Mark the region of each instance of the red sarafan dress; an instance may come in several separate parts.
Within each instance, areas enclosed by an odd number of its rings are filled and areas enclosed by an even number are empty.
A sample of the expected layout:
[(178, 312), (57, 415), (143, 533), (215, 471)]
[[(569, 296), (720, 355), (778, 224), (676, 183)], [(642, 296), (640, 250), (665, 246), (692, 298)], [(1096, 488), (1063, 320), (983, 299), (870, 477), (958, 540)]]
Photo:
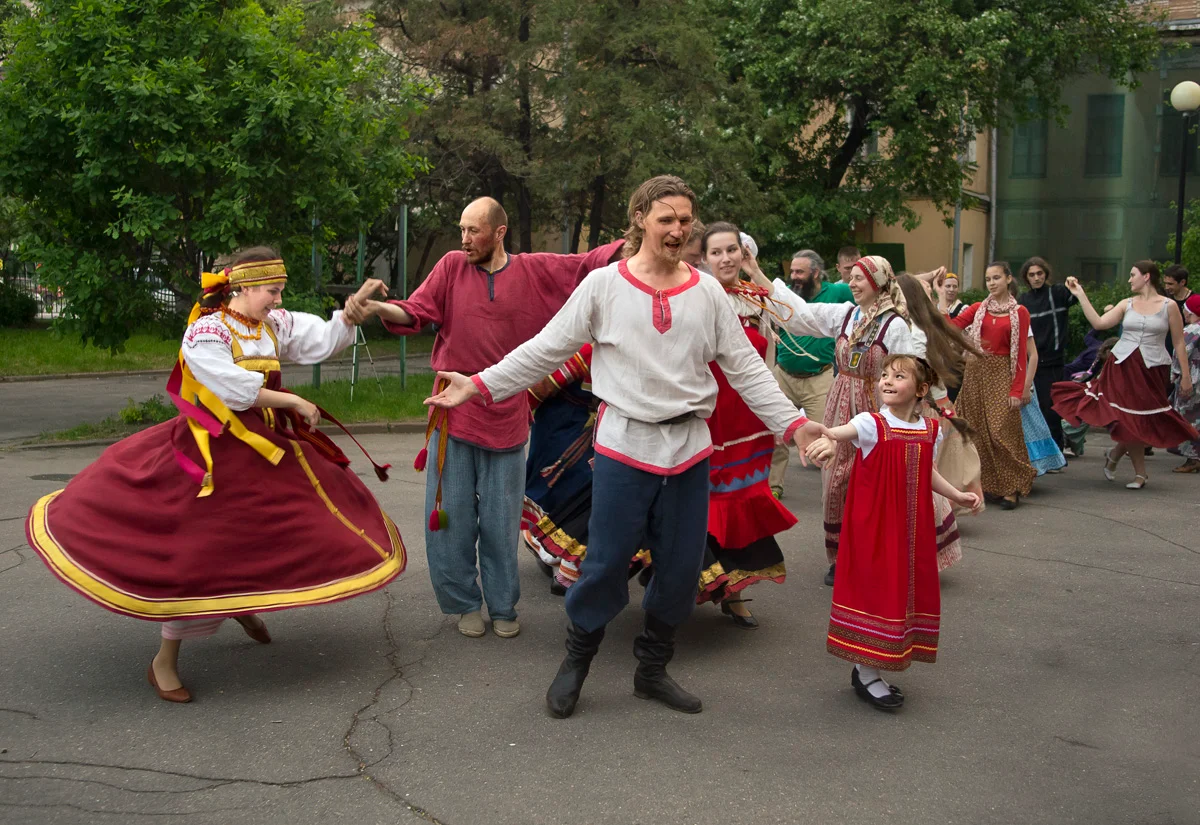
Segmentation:
[[(699, 584), (698, 603), (722, 601), (763, 580), (783, 583), (786, 577), (784, 555), (774, 536), (793, 527), (798, 519), (770, 493), (769, 474), (776, 439), (731, 385), (716, 362), (708, 364), (719, 387), (715, 409), (707, 421), (713, 445), (709, 474), (710, 488), (707, 547)], [(768, 341), (761, 331), (764, 309), (730, 291), (730, 299), (741, 320), (744, 331), (759, 355), (765, 358)], [(739, 291), (753, 295), (743, 284)]]
[(882, 413), (861, 413), (851, 421), (859, 431), (838, 552), (827, 646), (829, 652), (848, 661), (883, 670), (896, 671), (907, 669), (912, 660), (932, 663), (936, 660), (940, 621), (940, 602), (936, 532), (931, 481), (936, 449), (940, 439), (938, 420), (924, 418), (912, 423), (899, 420), (885, 406)]
[(266, 408), (231, 409), (221, 398), (235, 399), (232, 387), (242, 386), (243, 398), (234, 405), (249, 404), (260, 387), (280, 389), (280, 356), (312, 364), (353, 342), (353, 330), (340, 321), (276, 309), (257, 329), (223, 313), (208, 314), (188, 325), (180, 361), (167, 387), (182, 414), (114, 444), (62, 489), (44, 496), (32, 507), (27, 523), (27, 540), (53, 573), (78, 592), (114, 612), (154, 621), (233, 616), (338, 601), (383, 587), (405, 568), (406, 554), (399, 532), (334, 443), (291, 411)]

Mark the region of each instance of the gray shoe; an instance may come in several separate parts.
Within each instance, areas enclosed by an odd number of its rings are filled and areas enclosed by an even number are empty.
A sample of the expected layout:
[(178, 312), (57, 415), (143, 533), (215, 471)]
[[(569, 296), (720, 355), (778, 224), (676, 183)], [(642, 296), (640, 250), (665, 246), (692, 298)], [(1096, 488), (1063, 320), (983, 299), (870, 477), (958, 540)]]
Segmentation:
[(486, 631), (486, 627), (480, 611), (476, 610), (468, 613), (462, 614), (458, 622), (458, 631), (465, 636), (475, 638), (484, 636)]
[(496, 635), (502, 638), (509, 638), (516, 637), (520, 631), (520, 627), (517, 620), (508, 620), (498, 619), (493, 621), (493, 629)]

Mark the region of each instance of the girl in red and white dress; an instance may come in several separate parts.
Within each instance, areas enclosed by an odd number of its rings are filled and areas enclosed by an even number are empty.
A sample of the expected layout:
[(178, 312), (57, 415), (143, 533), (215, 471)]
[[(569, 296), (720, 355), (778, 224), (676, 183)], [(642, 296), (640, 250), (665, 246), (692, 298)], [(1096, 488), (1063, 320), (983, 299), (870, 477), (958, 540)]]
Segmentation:
[[(280, 359), (316, 364), (354, 342), (355, 327), (340, 310), (331, 320), (278, 308), (287, 275), (282, 261), (271, 249), (245, 250), (228, 270), (203, 275), (204, 296), (191, 313), (176, 368), (166, 386), (181, 415), (116, 443), (61, 490), (46, 495), (32, 507), (27, 523), (28, 541), (54, 574), (82, 595), (117, 613), (162, 623), (160, 648), (146, 674), (161, 699), (175, 703), (192, 701), (177, 672), (181, 641), (215, 634), (225, 618), (235, 618), (253, 640), (266, 644), (272, 640), (258, 613), (343, 600), (383, 587), (403, 571), (407, 555), (398, 531), (336, 445), (314, 426), (327, 414), (308, 401), (281, 388)], [(374, 279), (363, 286), (363, 295), (383, 287)], [(375, 465), (377, 476), (386, 478), (386, 466)]]
[(935, 662), (940, 628), (940, 598), (933, 493), (943, 495), (953, 503), (975, 510), (982, 501), (978, 495), (953, 488), (935, 469), (934, 460), (942, 438), (940, 421), (919, 415), (920, 404), (938, 379), (928, 362), (913, 355), (893, 354), (884, 359), (878, 387), (882, 403), (879, 412), (856, 414), (848, 424), (830, 429), (831, 438), (821, 438), (808, 447), (807, 456), (820, 462), (834, 458), (837, 442), (848, 442), (857, 449), (850, 477), (836, 570), (826, 650), (855, 664), (850, 681), (859, 697), (880, 710), (896, 710), (904, 704), (903, 692), (883, 679), (880, 671), (903, 671), (914, 661)]

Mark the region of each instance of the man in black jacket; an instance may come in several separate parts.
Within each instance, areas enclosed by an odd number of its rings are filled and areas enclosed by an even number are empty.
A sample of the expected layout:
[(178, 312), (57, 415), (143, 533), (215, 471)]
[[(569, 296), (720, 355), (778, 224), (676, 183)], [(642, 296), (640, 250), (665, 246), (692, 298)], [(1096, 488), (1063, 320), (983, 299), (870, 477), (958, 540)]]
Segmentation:
[(1053, 409), (1051, 401), (1051, 384), (1064, 380), (1064, 358), (1068, 335), (1068, 310), (1078, 301), (1063, 285), (1051, 283), (1051, 268), (1045, 260), (1039, 257), (1031, 257), (1020, 268), (1020, 278), (1028, 289), (1020, 295), (1019, 302), (1030, 312), (1030, 326), (1037, 348), (1039, 359), (1034, 381), (1039, 407), (1047, 423), (1052, 437), (1061, 450), (1064, 446), (1062, 419)]

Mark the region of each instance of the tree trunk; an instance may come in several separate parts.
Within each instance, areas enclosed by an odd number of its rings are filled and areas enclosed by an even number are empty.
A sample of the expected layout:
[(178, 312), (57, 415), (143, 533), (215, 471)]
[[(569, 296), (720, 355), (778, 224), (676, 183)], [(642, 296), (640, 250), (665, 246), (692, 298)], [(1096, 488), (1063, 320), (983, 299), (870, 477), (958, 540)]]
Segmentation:
[[(522, 65), (518, 75), (519, 99), (519, 138), (525, 159), (526, 171), (533, 166), (533, 153), (532, 134), (533, 126), (528, 62), (522, 53)], [(532, 197), (526, 176), (522, 175), (516, 178), (518, 217), (521, 251), (526, 252), (532, 251)], [(530, 16), (527, 2), (523, 2), (518, 34), (518, 41), (523, 44), (528, 43), (530, 35)]]
[(844, 142), (830, 160), (827, 176), (824, 186), (826, 191), (836, 191), (841, 185), (850, 166), (869, 135), (868, 103), (861, 95), (856, 95), (851, 98), (850, 104), (852, 108), (850, 127)]
[(599, 246), (605, 197), (605, 176), (602, 174), (593, 179), (591, 190), (591, 209), (589, 217), (589, 249), (593, 249)]
[[(414, 274), (419, 278), (423, 278), (423, 274), (431, 251), (437, 237), (437, 231), (430, 231), (426, 238), (419, 263)], [(406, 294), (412, 295), (413, 288), (409, 288)]]
[(582, 202), (574, 222), (571, 237), (571, 253), (576, 252), (579, 248), (582, 232), (582, 228), (586, 219), (585, 213)]

